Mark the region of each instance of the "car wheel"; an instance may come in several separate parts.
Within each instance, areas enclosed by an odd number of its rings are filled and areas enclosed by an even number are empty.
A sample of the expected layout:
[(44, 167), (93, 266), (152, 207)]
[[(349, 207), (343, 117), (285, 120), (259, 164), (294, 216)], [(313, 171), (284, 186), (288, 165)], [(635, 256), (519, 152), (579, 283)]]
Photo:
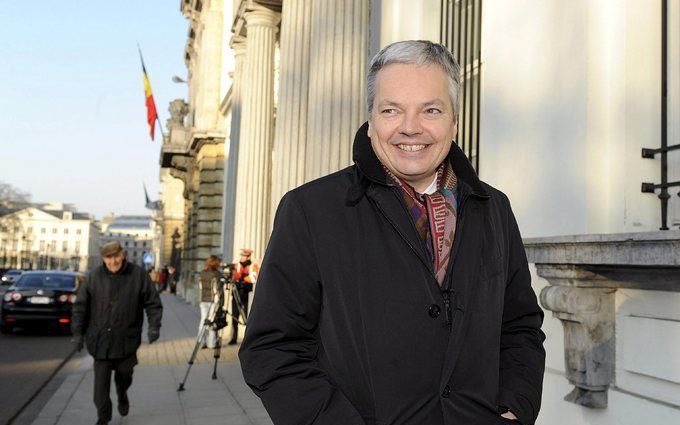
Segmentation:
[(12, 333), (13, 327), (2, 324), (0, 326), (0, 332), (3, 334), (8, 334)]

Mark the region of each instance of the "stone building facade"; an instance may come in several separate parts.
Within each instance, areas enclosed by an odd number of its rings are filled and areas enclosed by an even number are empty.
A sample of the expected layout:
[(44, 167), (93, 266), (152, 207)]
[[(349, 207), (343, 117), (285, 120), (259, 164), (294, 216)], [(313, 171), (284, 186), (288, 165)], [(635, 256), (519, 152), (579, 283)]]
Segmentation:
[[(543, 407), (538, 423), (611, 425), (616, 424), (672, 423), (680, 414), (680, 338), (679, 293), (678, 230), (659, 231), (660, 198), (641, 191), (641, 183), (680, 180), (680, 150), (658, 150), (662, 136), (672, 145), (680, 140), (680, 71), (680, 6), (678, 2), (533, 0), (518, 2), (499, 0), (247, 0), (201, 2), (203, 12), (196, 13), (196, 0), (184, 0), (182, 8), (203, 20), (203, 13), (221, 4), (223, 16), (221, 58), (230, 57), (231, 63), (221, 62), (222, 90), (219, 105), (224, 146), (220, 242), (209, 245), (233, 260), (241, 247), (253, 248), (256, 262), (262, 259), (278, 201), (289, 189), (350, 165), (353, 133), (367, 118), (363, 97), (367, 60), (386, 44), (403, 39), (428, 39), (446, 44), (461, 63), (464, 84), (457, 142), (464, 149), (483, 179), (508, 194), (525, 238), (537, 294), (546, 312), (545, 329), (548, 355)], [(213, 196), (218, 177), (197, 172), (200, 155), (187, 146), (167, 163), (185, 185), (184, 262), (196, 264), (199, 230), (216, 229), (199, 220), (209, 216), (209, 210), (201, 210), (196, 193)], [(680, 225), (680, 197), (664, 195), (653, 183), (651, 190), (666, 198), (669, 227)], [(191, 72), (190, 92), (203, 84), (199, 79), (219, 77)], [(660, 179), (661, 162), (667, 162), (667, 175)], [(662, 108), (662, 86), (667, 88), (668, 99)], [(196, 46), (196, 35), (192, 31), (187, 46)]]
[(175, 263), (180, 273), (180, 288), (190, 300), (195, 297), (195, 277), (208, 255), (221, 253), (222, 203), (224, 164), (225, 118), (219, 110), (229, 78), (223, 67), (223, 29), (230, 13), (224, 14), (222, 0), (182, 0), (181, 10), (189, 24), (185, 55), (188, 76), (186, 80), (188, 91), (187, 101), (180, 99), (173, 101), (170, 106), (171, 115), (160, 156), (161, 172), (162, 209), (160, 214), (163, 230), (162, 256), (165, 263)]

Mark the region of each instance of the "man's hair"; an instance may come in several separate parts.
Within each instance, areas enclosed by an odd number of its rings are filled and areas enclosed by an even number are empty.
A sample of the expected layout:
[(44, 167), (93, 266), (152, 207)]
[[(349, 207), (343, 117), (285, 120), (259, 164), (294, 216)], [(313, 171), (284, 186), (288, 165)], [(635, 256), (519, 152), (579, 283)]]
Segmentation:
[(451, 54), (443, 45), (424, 40), (410, 40), (391, 43), (374, 56), (369, 65), (366, 86), (366, 102), (369, 115), (372, 113), (376, 87), (376, 81), (379, 71), (391, 64), (397, 63), (402, 64), (415, 64), (416, 66), (437, 65), (446, 73), (449, 81), (449, 95), (456, 120), (459, 111), (458, 96), (460, 81), (460, 68), (456, 61)]
[(221, 258), (215, 255), (211, 255), (205, 262), (204, 269), (207, 270), (218, 270), (220, 266), (221, 262)]

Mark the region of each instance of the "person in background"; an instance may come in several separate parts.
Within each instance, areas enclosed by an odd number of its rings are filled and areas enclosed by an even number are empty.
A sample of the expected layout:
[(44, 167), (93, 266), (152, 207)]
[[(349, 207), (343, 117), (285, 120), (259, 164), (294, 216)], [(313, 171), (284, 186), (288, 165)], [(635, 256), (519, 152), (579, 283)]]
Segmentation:
[[(248, 315), (249, 294), (253, 291), (254, 284), (256, 283), (259, 270), (259, 266), (251, 261), (253, 251), (249, 249), (242, 249), (240, 253), (240, 258), (234, 269), (233, 276), (233, 280), (236, 286), (237, 291), (243, 307), (243, 312), (245, 315), (244, 320), (246, 320)], [(238, 319), (242, 316), (236, 300), (232, 297), (232, 336), (229, 345), (233, 345), (237, 343), (238, 335)]]
[(169, 287), (170, 291), (171, 294), (176, 295), (176, 292), (178, 280), (178, 276), (176, 272), (176, 270), (174, 266), (169, 266), (168, 269), (168, 274), (166, 280), (167, 283)]
[[(221, 258), (212, 254), (206, 261), (204, 265), (204, 269), (199, 275), (200, 312), (199, 333), (199, 337), (205, 323), (205, 320), (209, 318), (212, 311), (219, 306), (223, 305), (224, 290), (223, 289), (222, 273), (219, 271), (221, 263)], [(207, 336), (203, 339), (201, 348), (216, 348), (217, 335), (216, 331), (210, 330)]]
[(154, 266), (151, 266), (148, 273), (150, 279), (157, 291), (158, 291), (158, 273), (155, 268)]
[(101, 250), (103, 264), (93, 270), (79, 287), (72, 314), (72, 332), (77, 351), (81, 351), (84, 344), (94, 359), (94, 401), (97, 411), (99, 425), (108, 424), (112, 417), (112, 403), (110, 397), (111, 374), (114, 372), (115, 387), (118, 398), (118, 411), (122, 417), (128, 414), (130, 406), (127, 391), (132, 383), (133, 369), (137, 362), (136, 352), (140, 345), (145, 310), (148, 323), (148, 339), (150, 344), (159, 339), (163, 307), (158, 294), (145, 271), (140, 267), (126, 260), (126, 254), (117, 240), (104, 245)]
[(164, 265), (162, 269), (158, 271), (157, 281), (158, 281), (159, 292), (165, 292), (167, 288), (167, 266)]

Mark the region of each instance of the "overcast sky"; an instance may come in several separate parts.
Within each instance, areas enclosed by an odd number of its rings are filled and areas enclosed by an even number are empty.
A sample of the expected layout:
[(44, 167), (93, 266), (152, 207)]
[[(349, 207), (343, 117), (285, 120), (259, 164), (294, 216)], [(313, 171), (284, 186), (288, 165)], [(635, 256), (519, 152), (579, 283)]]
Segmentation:
[(141, 46), (163, 128), (169, 116), (168, 105), (173, 98), (186, 98), (186, 85), (173, 83), (171, 76), (187, 77), (183, 57), (188, 24), (180, 12), (180, 0), (31, 0), (27, 1), (0, 1), (0, 16), (2, 24), (0, 31), (0, 151), (0, 180), (31, 194), (34, 202), (58, 201), (75, 204), (80, 211), (93, 213), (98, 219), (109, 212), (120, 214), (150, 214), (145, 210), (142, 183), (146, 183), (150, 196), (155, 199), (158, 195), (159, 152), (162, 141), (157, 127), (155, 142), (151, 141), (147, 125), (141, 69), (136, 43)]

